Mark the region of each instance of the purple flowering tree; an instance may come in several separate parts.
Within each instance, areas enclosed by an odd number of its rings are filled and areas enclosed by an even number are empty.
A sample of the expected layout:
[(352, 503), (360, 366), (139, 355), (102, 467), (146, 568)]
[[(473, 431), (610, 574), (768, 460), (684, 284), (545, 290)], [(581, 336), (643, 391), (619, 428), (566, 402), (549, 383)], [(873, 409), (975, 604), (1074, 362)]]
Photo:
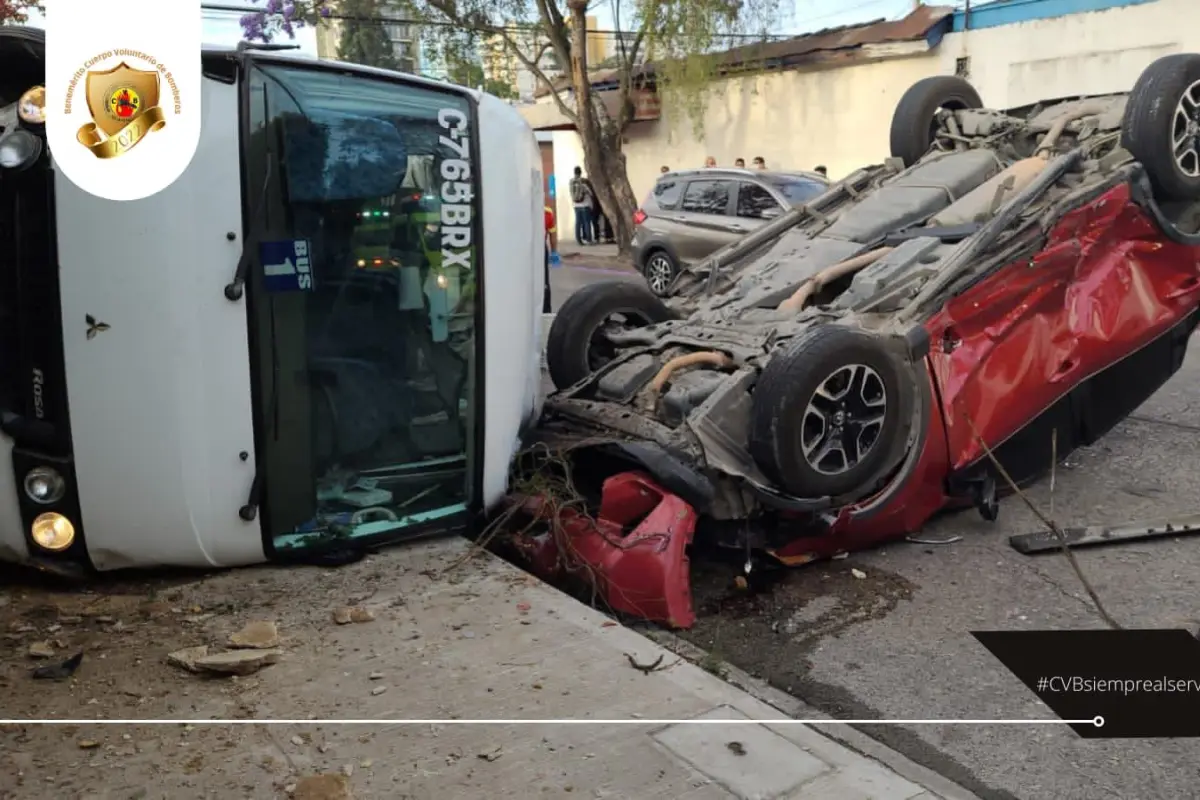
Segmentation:
[[(634, 120), (635, 101), (642, 90), (657, 90), (666, 106), (685, 112), (697, 137), (703, 138), (703, 118), (711, 82), (720, 75), (722, 53), (736, 45), (744, 62), (757, 37), (768, 38), (767, 31), (779, 28), (780, 0), (404, 0), (387, 6), (402, 9), (400, 22), (417, 26), (427, 53), (453, 76), (479, 74), (460, 65), (480, 64), (480, 46), (500, 47), (537, 80), (540, 93), (549, 98), (580, 136), (586, 169), (623, 252), (634, 233), (632, 219), (638, 203), (628, 179), (622, 144), (626, 129)], [(347, 39), (346, 29), (378, 22), (378, 0), (250, 0), (262, 9), (241, 18), (246, 39), (271, 43), (281, 35), (292, 38), (297, 27), (335, 21), (343, 28), (338, 57), (363, 62), (366, 36)], [(587, 14), (601, 5), (608, 8), (617, 32), (588, 31)], [(596, 85), (588, 57), (598, 44), (606, 51), (604, 85)], [(363, 13), (364, 2), (375, 8), (374, 13)]]
[(39, 11), (43, 10), (40, 0), (0, 0), (0, 25), (7, 24), (21, 24), (27, 22), (29, 11), (34, 10)]

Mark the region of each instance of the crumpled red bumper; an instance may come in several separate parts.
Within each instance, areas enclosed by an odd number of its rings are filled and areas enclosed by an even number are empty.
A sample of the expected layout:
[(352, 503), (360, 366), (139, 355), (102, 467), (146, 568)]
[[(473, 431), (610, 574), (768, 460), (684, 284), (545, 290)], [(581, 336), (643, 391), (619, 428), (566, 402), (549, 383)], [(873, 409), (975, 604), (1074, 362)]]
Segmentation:
[(587, 582), (611, 609), (682, 629), (693, 626), (695, 619), (691, 598), (689, 564), (686, 549), (694, 537), (697, 515), (690, 505), (639, 472), (622, 472), (605, 480), (599, 512), (594, 519), (572, 508), (558, 506), (550, 497), (536, 496), (516, 498), (524, 513), (548, 522), (512, 536), (511, 544), (535, 574), (549, 582), (571, 577)]

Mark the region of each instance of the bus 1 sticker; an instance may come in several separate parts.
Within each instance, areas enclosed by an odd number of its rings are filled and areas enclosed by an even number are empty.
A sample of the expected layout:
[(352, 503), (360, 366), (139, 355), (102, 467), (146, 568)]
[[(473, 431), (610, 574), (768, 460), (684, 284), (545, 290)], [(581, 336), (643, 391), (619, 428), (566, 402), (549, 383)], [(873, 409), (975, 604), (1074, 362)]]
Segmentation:
[(296, 240), (270, 241), (260, 243), (259, 252), (263, 270), (265, 291), (273, 293), (280, 292), (309, 291), (313, 288), (310, 257), (311, 247), (309, 240), (298, 239)]
[(440, 167), (441, 183), (441, 220), (442, 268), (459, 267), (468, 270), (472, 268), (473, 193), (470, 157), (470, 142), (467, 133), (467, 117), (458, 109), (444, 108), (438, 112), (439, 125), (447, 132), (439, 137), (439, 144), (451, 152), (451, 157), (443, 160)]

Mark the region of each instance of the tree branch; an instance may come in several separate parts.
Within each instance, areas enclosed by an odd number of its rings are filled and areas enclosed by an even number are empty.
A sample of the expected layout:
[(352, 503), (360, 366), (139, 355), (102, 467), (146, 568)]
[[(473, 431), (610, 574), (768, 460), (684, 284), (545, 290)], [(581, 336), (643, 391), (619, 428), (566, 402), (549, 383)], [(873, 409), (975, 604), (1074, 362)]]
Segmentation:
[[(562, 98), (559, 91), (536, 63), (538, 56), (533, 60), (521, 51), (508, 29), (474, 19), (468, 19), (459, 15), (452, 0), (427, 0), (429, 6), (436, 9), (453, 24), (475, 31), (500, 36), (506, 47), (535, 77), (547, 87), (561, 113), (575, 125), (578, 121), (578, 114), (570, 108)], [(548, 0), (537, 0), (540, 7)], [(553, 34), (550, 40), (553, 44)]]
[[(656, 21), (662, 0), (652, 0), (646, 6), (642, 21), (631, 46), (626, 52), (623, 40), (619, 40), (621, 53), (621, 63), (619, 69), (619, 78), (622, 103), (616, 124), (619, 131), (623, 133), (632, 121), (633, 111), (630, 99), (633, 81), (633, 72), (637, 64), (637, 55), (645, 39), (646, 33)], [(615, 0), (616, 7), (614, 14), (619, 15), (619, 4), (620, 0)], [(620, 31), (619, 16), (614, 20), (618, 30)]]
[(566, 23), (554, 0), (536, 0), (540, 15), (546, 22), (546, 35), (562, 65), (569, 65), (571, 46), (566, 34)]

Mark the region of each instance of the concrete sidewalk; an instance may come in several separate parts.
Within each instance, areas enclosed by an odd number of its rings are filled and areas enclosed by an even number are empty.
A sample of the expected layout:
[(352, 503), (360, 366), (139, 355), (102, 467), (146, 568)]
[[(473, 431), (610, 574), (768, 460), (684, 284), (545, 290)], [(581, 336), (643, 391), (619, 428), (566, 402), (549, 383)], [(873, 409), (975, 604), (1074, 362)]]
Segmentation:
[[(790, 800), (946, 800), (972, 797), (896, 755), (870, 759), (803, 724), (771, 725), (785, 714), (488, 554), (462, 560), (468, 543), (453, 539), (394, 549), (342, 569), (268, 568), (229, 572), (114, 604), (113, 595), (39, 597), (31, 636), (59, 636), (63, 652), (86, 648), (85, 662), (69, 683), (33, 682), (25, 664), (6, 659), (0, 677), (3, 717), (99, 719), (312, 719), (309, 724), (239, 725), (5, 726), (0, 733), (0, 798), (191, 798), (195, 797), (398, 798), (596, 797), (619, 798), (786, 798)], [(205, 678), (162, 663), (167, 653), (189, 645), (219, 645), (250, 620), (273, 620), (283, 638), (281, 661), (245, 678)], [(316, 720), (541, 719), (646, 720), (635, 724), (336, 725)], [(345, 604), (367, 609), (375, 619), (359, 624), (335, 624), (333, 610)], [(653, 721), (678, 719), (765, 720), (764, 724), (686, 725)], [(30, 597), (13, 594), (9, 601), (18, 611)], [(635, 665), (660, 665), (646, 674)]]

